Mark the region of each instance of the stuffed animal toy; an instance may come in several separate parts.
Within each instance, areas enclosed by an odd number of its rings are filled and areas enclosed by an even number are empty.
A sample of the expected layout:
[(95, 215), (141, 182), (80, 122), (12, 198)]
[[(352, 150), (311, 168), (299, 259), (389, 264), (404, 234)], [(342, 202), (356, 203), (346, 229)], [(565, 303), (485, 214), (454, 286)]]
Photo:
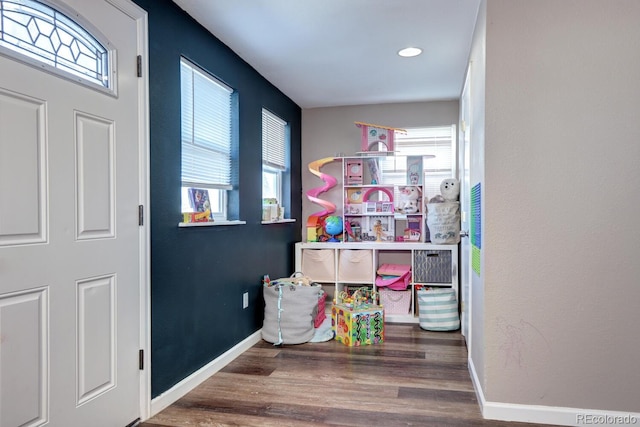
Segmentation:
[(442, 181), (440, 187), (441, 195), (434, 196), (426, 207), (427, 211), (427, 225), (430, 235), (430, 241), (435, 244), (457, 244), (460, 240), (460, 205), (457, 201), (460, 193), (460, 184), (458, 180), (454, 178), (449, 178)]
[(421, 191), (420, 187), (407, 186), (399, 188), (400, 195), (399, 199), (399, 204), (397, 208), (397, 211), (407, 214), (419, 213), (420, 209), (420, 203)]
[(454, 178), (450, 178), (442, 181), (440, 188), (441, 194), (446, 202), (453, 202), (457, 201), (460, 193), (460, 184), (458, 180)]

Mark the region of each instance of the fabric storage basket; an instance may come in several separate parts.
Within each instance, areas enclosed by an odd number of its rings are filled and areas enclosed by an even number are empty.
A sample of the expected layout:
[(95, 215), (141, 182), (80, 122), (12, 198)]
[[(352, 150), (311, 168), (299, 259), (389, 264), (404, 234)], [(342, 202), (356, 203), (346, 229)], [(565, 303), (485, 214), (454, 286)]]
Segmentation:
[(385, 311), (385, 314), (392, 315), (406, 315), (410, 313), (411, 299), (411, 289), (400, 291), (384, 288), (379, 288), (380, 301)]
[(371, 283), (373, 279), (373, 251), (365, 249), (361, 250), (340, 249), (338, 253), (338, 281), (345, 282), (356, 282)]
[(413, 280), (418, 283), (451, 283), (452, 279), (452, 266), (451, 251), (447, 250), (417, 250), (415, 253)]
[(435, 288), (431, 289), (421, 289), (417, 291), (419, 310), (419, 324), (422, 329), (433, 331), (452, 331), (460, 328), (460, 322), (458, 310), (458, 304), (454, 289), (448, 288)]
[(308, 342), (313, 338), (315, 331), (314, 322), (317, 316), (319, 299), (323, 291), (321, 286), (313, 284), (309, 286), (290, 283), (284, 283), (278, 284), (276, 279), (271, 285), (263, 285), (263, 295), (265, 303), (263, 326), (261, 332), (262, 338), (266, 341), (277, 345), (284, 344), (298, 344)]
[(304, 249), (302, 253), (302, 272), (316, 282), (333, 282), (335, 279), (335, 270), (334, 249)]
[(460, 206), (459, 202), (445, 202), (441, 203), (427, 203), (427, 225), (429, 229), (431, 242), (435, 244), (456, 244), (460, 242)]

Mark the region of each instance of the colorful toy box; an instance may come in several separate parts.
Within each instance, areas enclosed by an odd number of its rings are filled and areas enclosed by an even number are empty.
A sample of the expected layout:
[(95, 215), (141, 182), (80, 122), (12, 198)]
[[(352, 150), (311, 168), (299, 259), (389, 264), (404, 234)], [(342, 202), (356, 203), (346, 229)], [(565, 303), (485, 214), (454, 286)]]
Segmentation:
[(384, 311), (382, 307), (374, 305), (370, 305), (359, 308), (354, 308), (350, 305), (337, 303), (332, 306), (332, 327), (336, 340), (348, 346), (358, 346), (375, 344), (384, 342)]

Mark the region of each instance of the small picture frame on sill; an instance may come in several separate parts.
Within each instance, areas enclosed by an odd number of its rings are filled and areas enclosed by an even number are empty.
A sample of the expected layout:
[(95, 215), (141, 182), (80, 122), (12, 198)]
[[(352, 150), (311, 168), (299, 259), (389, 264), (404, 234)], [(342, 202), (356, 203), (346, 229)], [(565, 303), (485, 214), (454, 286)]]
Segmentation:
[(206, 216), (206, 220), (209, 221), (213, 220), (211, 209), (211, 205), (209, 197), (209, 193), (207, 189), (197, 188), (189, 188), (188, 193), (190, 205), (194, 213), (209, 213)]

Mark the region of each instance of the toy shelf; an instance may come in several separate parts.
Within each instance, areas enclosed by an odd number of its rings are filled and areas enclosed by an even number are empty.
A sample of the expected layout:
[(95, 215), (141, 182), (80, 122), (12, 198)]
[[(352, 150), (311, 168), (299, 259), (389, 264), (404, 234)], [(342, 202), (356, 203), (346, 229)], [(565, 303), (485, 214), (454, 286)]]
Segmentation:
[[(307, 242), (298, 242), (295, 246), (295, 269), (323, 285), (330, 297), (327, 309), (331, 312), (331, 303), (337, 296), (348, 298), (351, 292), (364, 288), (358, 295), (383, 305), (385, 321), (419, 323), (419, 308), (417, 302), (417, 290), (423, 287), (438, 287), (453, 288), (458, 295), (458, 246), (429, 243), (424, 187), (425, 177), (424, 159), (433, 155), (412, 155), (394, 156), (394, 134), (401, 129), (356, 122), (361, 131), (361, 151), (355, 156), (326, 158), (310, 163), (309, 170), (324, 181), (326, 185), (308, 191), (307, 195), (311, 201), (323, 207), (322, 211), (309, 216), (307, 223)], [(323, 191), (338, 185), (339, 177), (342, 181), (342, 206), (318, 198)], [(328, 161), (341, 161), (342, 176), (336, 177), (321, 173), (320, 167)], [(342, 234), (332, 233), (342, 218)], [(410, 269), (411, 276), (407, 283), (406, 279)]]
[(377, 292), (383, 289), (376, 286), (377, 269), (385, 263), (411, 265), (412, 276), (406, 291), (390, 291), (396, 298), (404, 297), (408, 298), (406, 313), (394, 312), (385, 309), (385, 322), (418, 323), (417, 289), (421, 286), (430, 287), (444, 287), (453, 288), (458, 295), (458, 245), (442, 245), (417, 242), (400, 244), (393, 242), (370, 243), (366, 242), (298, 242), (295, 246), (295, 271), (301, 271), (315, 281), (322, 284), (328, 294), (327, 309), (330, 313), (332, 299), (342, 291), (365, 287)]

